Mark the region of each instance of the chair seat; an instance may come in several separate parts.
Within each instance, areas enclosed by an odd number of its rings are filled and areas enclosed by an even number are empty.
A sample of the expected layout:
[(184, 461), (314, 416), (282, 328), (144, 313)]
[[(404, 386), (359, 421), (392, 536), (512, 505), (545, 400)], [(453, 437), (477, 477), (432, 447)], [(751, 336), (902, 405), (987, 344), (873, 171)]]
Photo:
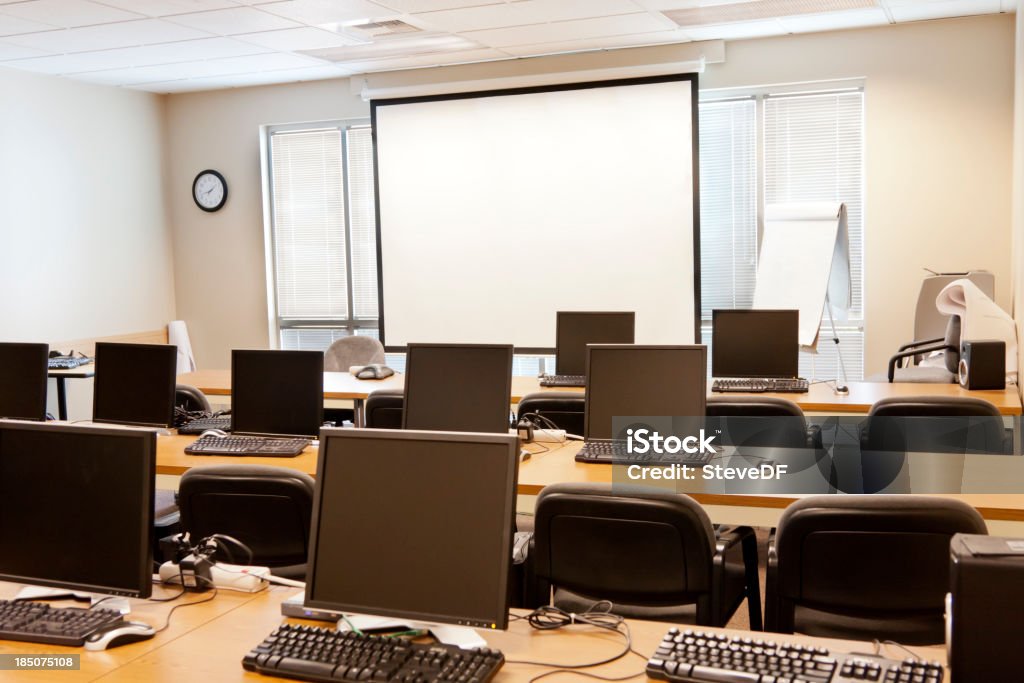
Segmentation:
[(904, 615), (892, 616), (884, 614), (866, 616), (835, 613), (797, 605), (794, 617), (794, 630), (799, 633), (813, 636), (835, 638), (869, 640), (877, 639), (894, 641), (909, 645), (931, 645), (944, 643), (945, 638), (943, 614), (926, 614), (910, 617)]
[[(913, 366), (904, 368), (896, 368), (894, 374), (894, 382), (942, 384), (950, 384), (956, 381), (956, 375), (942, 367)], [(865, 381), (872, 382), (887, 383), (888, 379), (886, 373), (878, 373), (868, 377)]]

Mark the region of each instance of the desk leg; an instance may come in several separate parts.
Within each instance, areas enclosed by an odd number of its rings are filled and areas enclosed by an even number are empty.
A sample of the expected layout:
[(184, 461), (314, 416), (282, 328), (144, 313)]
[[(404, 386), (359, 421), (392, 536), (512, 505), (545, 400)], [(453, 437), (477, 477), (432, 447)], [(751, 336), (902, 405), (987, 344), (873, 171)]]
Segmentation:
[(59, 376), (55, 378), (57, 387), (58, 405), (58, 419), (64, 421), (68, 420), (67, 409), (67, 402), (65, 381), (64, 377)]
[(356, 398), (353, 401), (353, 408), (354, 416), (353, 423), (356, 428), (361, 428), (365, 426), (364, 405), (364, 399)]

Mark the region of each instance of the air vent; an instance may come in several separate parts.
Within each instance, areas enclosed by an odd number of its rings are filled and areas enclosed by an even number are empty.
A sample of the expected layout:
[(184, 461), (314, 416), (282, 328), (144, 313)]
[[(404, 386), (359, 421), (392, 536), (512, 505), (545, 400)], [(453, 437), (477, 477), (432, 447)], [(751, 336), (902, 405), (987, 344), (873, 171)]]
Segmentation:
[(417, 33), (422, 31), (422, 29), (400, 20), (380, 20), (356, 24), (352, 24), (345, 27), (348, 32), (359, 37), (373, 39), (382, 38), (395, 35)]
[(682, 27), (709, 25), (761, 20), (805, 14), (816, 14), (878, 7), (877, 0), (755, 0), (753, 1), (676, 10), (669, 10), (661, 12)]

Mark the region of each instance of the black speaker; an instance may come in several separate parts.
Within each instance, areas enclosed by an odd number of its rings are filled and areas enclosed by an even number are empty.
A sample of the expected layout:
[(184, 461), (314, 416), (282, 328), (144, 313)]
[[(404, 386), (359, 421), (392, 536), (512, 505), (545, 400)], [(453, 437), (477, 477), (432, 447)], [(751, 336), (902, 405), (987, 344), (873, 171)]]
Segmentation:
[(958, 372), (959, 383), (963, 387), (970, 390), (1005, 389), (1005, 343), (1001, 341), (966, 341), (962, 343)]
[(1024, 539), (1010, 539), (979, 535), (957, 534), (951, 538), (951, 592), (947, 596), (947, 644), (952, 683), (989, 683), (1021, 680), (1020, 651), (1020, 635), (1024, 630)]

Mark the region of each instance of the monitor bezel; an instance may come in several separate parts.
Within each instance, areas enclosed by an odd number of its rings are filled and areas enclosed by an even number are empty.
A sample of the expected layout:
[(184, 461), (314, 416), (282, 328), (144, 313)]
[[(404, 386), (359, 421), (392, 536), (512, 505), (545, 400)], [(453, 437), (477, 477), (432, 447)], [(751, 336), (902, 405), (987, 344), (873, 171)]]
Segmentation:
[[(706, 414), (707, 388), (707, 346), (702, 344), (680, 345), (648, 345), (626, 344), (587, 344), (586, 384), (584, 406), (584, 440), (590, 440), (591, 416), (591, 372), (590, 374), (592, 354), (594, 350), (702, 350), (704, 359), (704, 368), (700, 374), (701, 395), (704, 399)], [(665, 416), (669, 417), (690, 417), (688, 416)], [(704, 417), (701, 415), (693, 417)]]
[(48, 382), (49, 376), (49, 345), (45, 343), (19, 342), (0, 342), (0, 349), (18, 347), (28, 350), (42, 351), (41, 360), (42, 377), (41, 410), (37, 417), (15, 416), (8, 416), (0, 415), (0, 419), (33, 421), (38, 422), (45, 422), (47, 417)]
[[(454, 432), (415, 430), (328, 428), (321, 429), (317, 465), (318, 474), (314, 491), (304, 606), (349, 614), (365, 614), (403, 619), (411, 621), (464, 626), (489, 630), (507, 630), (510, 602), (508, 583), (511, 577), (511, 568), (518, 480), (519, 456), (518, 436), (511, 434), (500, 434), (477, 432)], [(495, 607), (495, 618), (481, 621), (450, 615), (425, 613), (386, 608), (382, 609), (367, 605), (328, 602), (311, 598), (316, 581), (317, 569), (316, 561), (320, 532), (319, 527), (323, 493), (321, 473), (326, 471), (326, 461), (330, 443), (335, 439), (386, 439), (400, 441), (468, 442), (505, 445), (508, 450), (506, 477), (512, 482), (511, 490), (504, 504), (504, 517), (507, 521), (502, 530), (505, 561), (498, 562), (500, 568), (499, 585), (505, 587)]]
[[(509, 372), (505, 381), (505, 394), (510, 413), (511, 408), (512, 376), (514, 357), (514, 345), (502, 344), (473, 344), (451, 343), (411, 343), (406, 346), (406, 365), (404, 375), (404, 403), (402, 413), (402, 430), (408, 429), (409, 401), (413, 363), (412, 362), (413, 351), (417, 349), (437, 348), (456, 349), (506, 349)], [(505, 423), (506, 421), (505, 431), (508, 427), (508, 415), (506, 414)], [(427, 430), (411, 430), (415, 431), (429, 431)], [(501, 433), (495, 430), (494, 434)]]
[[(231, 359), (231, 386), (232, 410), (230, 415), (232, 434), (242, 436), (257, 436), (291, 438), (303, 438), (316, 439), (324, 420), (324, 375), (323, 364), (324, 354), (316, 351), (302, 350), (262, 349), (233, 349)], [(313, 433), (296, 434), (292, 433), (266, 432), (248, 430), (240, 431), (235, 428), (237, 389), (234, 378), (238, 377), (237, 366), (237, 357), (239, 353), (273, 357), (273, 354), (285, 353), (294, 354), (305, 354), (312, 358), (314, 354), (319, 354), (320, 358), (319, 389), (317, 428)]]
[(10, 574), (0, 571), (0, 580), (16, 583), (143, 599), (151, 597), (153, 582), (153, 555), (152, 538), (155, 515), (154, 509), (157, 441), (157, 431), (133, 428), (110, 426), (77, 425), (53, 422), (42, 423), (31, 421), (0, 419), (0, 441), (6, 428), (24, 429), (30, 431), (52, 430), (64, 433), (137, 438), (143, 446), (142, 462), (144, 482), (142, 510), (131, 512), (140, 519), (139, 540), (142, 558), (137, 574), (138, 582), (137, 588), (127, 588), (97, 585)]
[[(618, 343), (635, 343), (636, 331), (636, 315), (635, 311), (556, 311), (556, 318), (555, 363), (555, 374), (570, 374), (568, 373), (563, 373), (560, 367), (561, 359), (563, 352), (563, 342), (562, 338), (563, 330), (563, 316), (593, 316), (600, 315), (604, 316), (611, 315), (620, 315), (625, 317), (629, 317), (632, 324), (632, 340), (628, 342), (624, 341)], [(584, 366), (586, 363), (586, 349), (584, 349)]]
[[(799, 377), (799, 355), (800, 351), (799, 336), (799, 309), (712, 309), (711, 377), (718, 378), (776, 378), (787, 379)], [(726, 373), (722, 374), (718, 372), (719, 358), (719, 346), (716, 342), (718, 314), (733, 315), (740, 317), (747, 317), (760, 313), (783, 314), (791, 314), (794, 319), (793, 330), (793, 374), (765, 374), (751, 375)]]
[[(158, 428), (172, 428), (174, 423), (174, 399), (176, 383), (177, 359), (177, 346), (168, 344), (153, 344), (106, 342), (97, 342), (95, 346), (94, 357), (95, 370), (93, 391), (92, 414), (92, 422), (102, 424), (138, 426)], [(166, 422), (161, 423), (119, 420), (96, 417), (96, 411), (99, 392), (95, 390), (97, 385), (101, 383), (100, 362), (101, 348), (113, 347), (143, 349), (168, 349), (172, 361), (169, 365), (169, 383), (171, 388), (168, 414)]]

